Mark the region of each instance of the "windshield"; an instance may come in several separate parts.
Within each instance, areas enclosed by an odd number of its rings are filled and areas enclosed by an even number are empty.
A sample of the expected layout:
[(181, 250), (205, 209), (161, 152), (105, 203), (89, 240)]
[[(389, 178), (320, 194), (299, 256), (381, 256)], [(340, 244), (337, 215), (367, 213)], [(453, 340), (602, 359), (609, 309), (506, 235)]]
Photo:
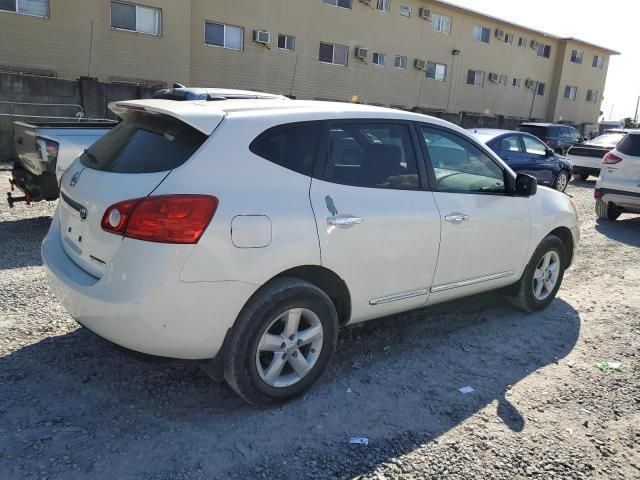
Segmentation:
[(185, 163), (199, 148), (206, 141), (207, 136), (179, 120), (169, 116), (144, 112), (132, 112), (118, 125), (83, 153), (80, 158), (81, 163), (88, 168), (117, 173), (151, 173), (171, 170)]

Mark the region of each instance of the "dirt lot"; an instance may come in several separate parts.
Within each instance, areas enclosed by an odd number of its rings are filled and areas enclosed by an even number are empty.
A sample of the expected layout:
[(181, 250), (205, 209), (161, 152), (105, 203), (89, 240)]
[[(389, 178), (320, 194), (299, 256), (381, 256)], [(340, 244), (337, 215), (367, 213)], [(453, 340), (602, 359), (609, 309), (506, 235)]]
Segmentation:
[[(76, 325), (48, 290), (38, 249), (49, 223), (54, 204), (0, 208), (0, 479), (37, 478), (83, 479), (338, 478), (568, 479), (585, 478), (640, 479), (640, 217), (623, 216), (618, 223), (597, 222), (593, 213), (592, 182), (574, 181), (567, 191), (577, 200), (582, 216), (582, 244), (575, 266), (568, 272), (558, 298), (547, 311), (529, 316), (516, 312), (497, 295), (487, 295), (343, 330), (336, 357), (324, 379), (304, 397), (275, 410), (259, 411), (246, 406), (224, 385), (212, 384), (194, 363), (144, 363), (134, 359)], [(602, 372), (593, 366), (600, 361), (621, 362), (623, 371)], [(369, 437), (369, 446), (348, 445), (351, 436)], [(6, 172), (0, 172), (0, 190), (3, 198), (8, 184)], [(463, 395), (457, 389), (471, 385), (476, 391)]]

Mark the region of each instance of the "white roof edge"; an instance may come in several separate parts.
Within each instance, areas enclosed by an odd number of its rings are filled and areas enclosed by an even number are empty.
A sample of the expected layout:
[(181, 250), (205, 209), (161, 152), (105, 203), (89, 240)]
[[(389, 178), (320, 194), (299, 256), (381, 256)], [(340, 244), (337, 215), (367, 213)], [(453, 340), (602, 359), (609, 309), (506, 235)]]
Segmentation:
[(168, 100), (146, 99), (141, 100), (133, 100), (113, 102), (109, 104), (109, 108), (112, 112), (120, 117), (124, 110), (137, 110), (163, 114), (176, 118), (207, 135), (211, 135), (227, 114), (223, 110), (214, 108), (214, 105), (209, 105), (204, 106), (198, 102), (181, 102)]

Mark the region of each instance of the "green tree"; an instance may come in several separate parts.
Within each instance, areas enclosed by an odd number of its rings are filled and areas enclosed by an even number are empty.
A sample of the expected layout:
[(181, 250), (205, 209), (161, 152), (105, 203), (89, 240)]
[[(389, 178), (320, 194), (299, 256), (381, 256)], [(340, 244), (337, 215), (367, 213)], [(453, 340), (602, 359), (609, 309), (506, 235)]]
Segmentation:
[(633, 119), (629, 117), (628, 117), (624, 119), (624, 128), (626, 128), (631, 129), (636, 128), (636, 124), (635, 124)]

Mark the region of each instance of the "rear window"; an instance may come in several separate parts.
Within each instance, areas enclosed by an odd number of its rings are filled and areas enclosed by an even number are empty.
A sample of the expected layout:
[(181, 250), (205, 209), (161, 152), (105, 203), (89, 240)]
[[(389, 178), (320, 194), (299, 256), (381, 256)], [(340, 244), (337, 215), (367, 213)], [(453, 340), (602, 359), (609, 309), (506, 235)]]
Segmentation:
[(547, 129), (547, 127), (539, 126), (530, 126), (524, 125), (517, 128), (519, 129), (517, 130), (529, 133), (540, 138), (548, 136)]
[(143, 112), (132, 112), (117, 126), (99, 140), (81, 155), (80, 160), (83, 165), (92, 169), (117, 173), (151, 173), (171, 170), (183, 164), (197, 151), (207, 138), (205, 134), (170, 116)]
[(618, 151), (624, 154), (632, 156), (640, 156), (640, 134), (629, 134), (624, 137), (616, 147)]

